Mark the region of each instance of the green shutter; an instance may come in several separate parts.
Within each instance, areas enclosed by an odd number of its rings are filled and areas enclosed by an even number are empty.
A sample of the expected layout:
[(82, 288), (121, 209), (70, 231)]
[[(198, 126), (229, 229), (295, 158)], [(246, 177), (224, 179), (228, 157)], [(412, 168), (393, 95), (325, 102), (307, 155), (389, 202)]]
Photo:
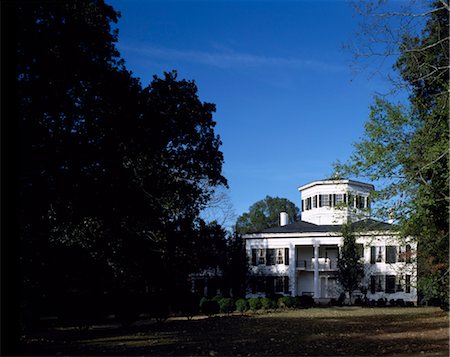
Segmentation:
[(255, 266), (257, 265), (257, 251), (256, 249), (252, 249), (252, 265)]
[(289, 293), (289, 277), (287, 276), (285, 276), (283, 277), (284, 281), (284, 293), (287, 294)]
[(285, 265), (289, 265), (289, 248), (285, 248), (284, 260), (285, 264)]

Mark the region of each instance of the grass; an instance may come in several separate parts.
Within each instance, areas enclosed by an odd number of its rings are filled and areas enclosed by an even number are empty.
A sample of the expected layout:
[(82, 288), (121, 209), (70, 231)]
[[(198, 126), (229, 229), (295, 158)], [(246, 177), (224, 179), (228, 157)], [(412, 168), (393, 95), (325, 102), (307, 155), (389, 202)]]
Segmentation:
[(22, 353), (30, 355), (197, 355), (207, 356), (226, 355), (240, 356), (307, 355), (311, 356), (340, 355), (449, 355), (449, 335), (448, 314), (436, 308), (359, 308), (318, 308), (267, 313), (199, 318), (190, 321), (175, 318), (161, 324), (145, 321), (128, 329), (123, 329), (116, 326), (97, 326), (87, 331), (53, 328), (25, 337)]

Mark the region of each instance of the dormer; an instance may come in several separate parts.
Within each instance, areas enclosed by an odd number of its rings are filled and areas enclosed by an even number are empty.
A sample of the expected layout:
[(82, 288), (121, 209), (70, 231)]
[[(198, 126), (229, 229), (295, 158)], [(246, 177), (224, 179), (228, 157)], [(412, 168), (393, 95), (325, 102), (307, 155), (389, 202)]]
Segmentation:
[(319, 225), (340, 225), (348, 222), (349, 220), (353, 222), (360, 220), (369, 218), (370, 214), (370, 204), (369, 195), (374, 189), (373, 185), (351, 180), (330, 179), (330, 180), (315, 181), (297, 188), (301, 195), (301, 220)]

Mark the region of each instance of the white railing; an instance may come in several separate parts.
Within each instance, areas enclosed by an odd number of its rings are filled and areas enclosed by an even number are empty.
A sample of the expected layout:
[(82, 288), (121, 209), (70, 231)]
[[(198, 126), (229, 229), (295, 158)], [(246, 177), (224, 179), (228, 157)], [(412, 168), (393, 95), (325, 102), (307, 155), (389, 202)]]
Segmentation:
[[(324, 258), (318, 258), (318, 269), (321, 270), (337, 270), (337, 261), (336, 259)], [(314, 257), (310, 260), (312, 261), (306, 260), (297, 260), (296, 263), (296, 268), (302, 270), (314, 270), (315, 266), (315, 259)]]

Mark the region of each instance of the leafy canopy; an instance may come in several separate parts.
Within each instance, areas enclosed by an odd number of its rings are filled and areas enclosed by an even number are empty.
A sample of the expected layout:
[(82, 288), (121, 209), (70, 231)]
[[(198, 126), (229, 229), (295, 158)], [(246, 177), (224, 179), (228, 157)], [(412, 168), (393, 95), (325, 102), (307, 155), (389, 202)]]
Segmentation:
[(236, 224), (236, 232), (242, 234), (257, 232), (267, 228), (274, 227), (279, 224), (279, 216), (280, 212), (284, 212), (288, 213), (289, 219), (289, 223), (293, 223), (299, 217), (299, 208), (293, 203), (287, 199), (283, 198), (266, 196), (266, 198), (255, 203), (249, 208), (249, 212), (245, 213), (238, 217)]

